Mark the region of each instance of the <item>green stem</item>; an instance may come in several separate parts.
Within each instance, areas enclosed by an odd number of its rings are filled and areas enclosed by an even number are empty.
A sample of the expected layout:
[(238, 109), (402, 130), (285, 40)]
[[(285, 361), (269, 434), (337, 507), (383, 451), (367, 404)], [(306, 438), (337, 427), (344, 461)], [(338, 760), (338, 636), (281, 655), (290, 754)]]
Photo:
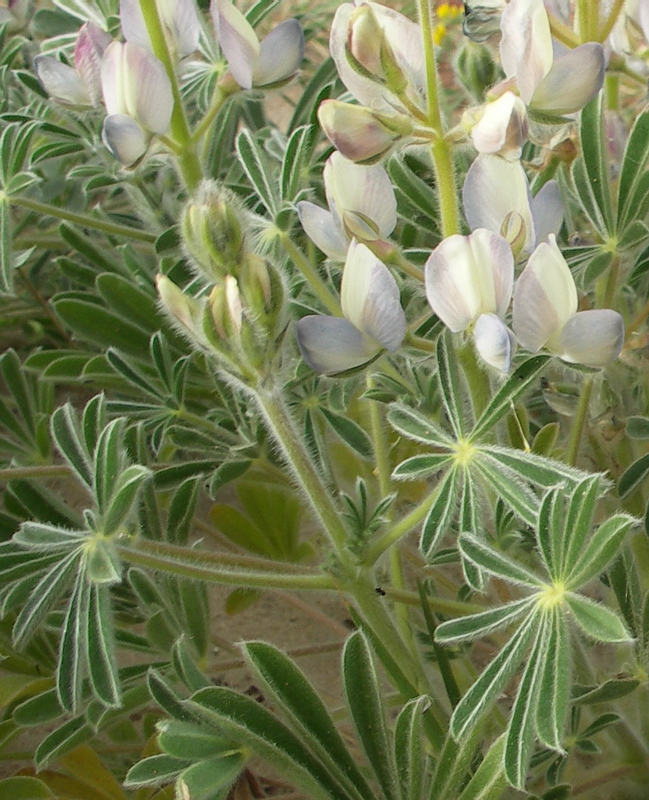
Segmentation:
[[(485, 608), (484, 606), (427, 595), (426, 599), (428, 605), (432, 611), (453, 617), (462, 616), (466, 616), (483, 612)], [(401, 590), (385, 586), (384, 590), (387, 597), (395, 602), (421, 608), (421, 600), (417, 592)]]
[(210, 106), (205, 115), (195, 129), (192, 137), (193, 143), (198, 143), (208, 131), (227, 99), (233, 94), (241, 90), (229, 73), (225, 77), (220, 80), (216, 87)]
[(287, 254), (305, 278), (313, 291), (330, 313), (338, 317), (341, 313), (339, 301), (332, 293), (317, 271), (304, 254), (294, 243), (291, 239), (288, 233), (283, 232), (279, 237), (279, 241)]
[(171, 135), (179, 147), (180, 152), (178, 162), (181, 174), (189, 191), (193, 192), (203, 178), (202, 166), (195, 150), (193, 139), (187, 119), (178, 82), (176, 76), (175, 64), (168, 45), (158, 11), (157, 0), (140, 0), (140, 5), (155, 56), (163, 63), (171, 84), (174, 103), (170, 126)]
[(131, 544), (118, 544), (118, 550), (121, 557), (129, 563), (172, 574), (211, 583), (241, 586), (251, 588), (297, 590), (331, 590), (337, 587), (331, 576), (320, 573), (310, 572), (289, 563), (275, 562), (250, 556), (201, 551), (143, 539), (139, 539)]
[(613, 308), (617, 292), (617, 288), (620, 271), (620, 259), (619, 255), (615, 254), (611, 263), (609, 270), (604, 294), (603, 305), (604, 308)]
[(420, 25), (422, 30), (426, 75), (427, 101), (428, 121), (440, 138), (444, 133), (439, 99), (438, 80), (435, 57), (432, 11), (430, 0), (419, 0), (418, 5)]
[(431, 506), (439, 493), (439, 484), (425, 499), (408, 514), (400, 520), (393, 524), (387, 532), (373, 542), (371, 546), (367, 549), (364, 561), (368, 564), (374, 564), (380, 557), (385, 552), (394, 544), (406, 535), (424, 520)]
[(70, 468), (66, 465), (45, 465), (43, 466), (17, 467), (12, 467), (0, 469), (0, 481), (4, 481), (35, 478), (37, 479), (59, 477), (67, 477), (71, 475)]
[(324, 531), (330, 539), (341, 559), (345, 558), (348, 537), (346, 529), (341, 519), (341, 515), (315, 466), (290, 413), (280, 394), (272, 389), (260, 388), (256, 394), (257, 401), (264, 415), (268, 429), (283, 452), (287, 465), (293, 472), (308, 498), (312, 508)]
[(624, 8), (625, 0), (615, 0), (614, 4), (599, 31), (597, 41), (602, 43), (606, 41), (614, 27), (620, 14)]
[(53, 205), (18, 195), (11, 195), (7, 198), (10, 204), (80, 225), (80, 226), (97, 230), (110, 234), (148, 243), (155, 243), (157, 235), (148, 232), (122, 225), (108, 222), (85, 215), (71, 212)]
[(566, 463), (572, 466), (576, 465), (579, 453), (580, 445), (588, 415), (589, 404), (593, 385), (593, 376), (589, 376), (584, 382), (580, 396), (579, 402), (570, 438), (568, 449), (566, 456)]
[(569, 26), (551, 14), (548, 14), (551, 32), (553, 37), (568, 47), (572, 49), (576, 47), (580, 44), (579, 38)]

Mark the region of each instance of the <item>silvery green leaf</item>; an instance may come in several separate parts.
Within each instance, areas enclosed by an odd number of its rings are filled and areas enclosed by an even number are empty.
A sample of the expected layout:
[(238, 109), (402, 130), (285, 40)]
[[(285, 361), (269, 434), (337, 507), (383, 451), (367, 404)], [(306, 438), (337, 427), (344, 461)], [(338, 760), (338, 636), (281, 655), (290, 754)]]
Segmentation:
[(649, 107), (645, 107), (637, 117), (626, 143), (626, 148), (623, 156), (618, 188), (618, 229), (623, 230), (638, 217), (638, 212), (642, 210), (646, 201), (648, 175), (645, 168), (649, 157)]
[(597, 603), (583, 596), (570, 592), (565, 595), (565, 602), (579, 626), (590, 638), (603, 642), (632, 642), (633, 638), (617, 615), (605, 606)]
[(458, 542), (461, 553), (466, 558), (488, 573), (510, 582), (538, 590), (544, 588), (545, 584), (538, 577), (505, 554), (497, 550), (475, 535), (464, 532), (460, 536)]
[(115, 484), (125, 464), (125, 454), (123, 450), (123, 441), (125, 421), (122, 417), (112, 421), (104, 428), (99, 437), (94, 455), (95, 461), (93, 482), (98, 510), (101, 515), (107, 512)]
[(460, 480), (461, 474), (457, 468), (452, 468), (444, 477), (436, 489), (436, 495), (434, 500), (423, 524), (420, 543), (420, 548), (427, 559), (431, 558), (442, 537), (447, 533), (456, 514), (460, 487)]
[[(583, 480), (585, 473), (581, 470), (570, 466), (561, 461), (544, 457), (531, 452), (526, 452), (521, 450), (493, 445), (480, 445), (480, 453), (488, 454), (506, 467), (516, 472), (523, 479), (529, 481), (532, 485), (549, 488), (558, 485), (573, 485), (577, 482)], [(601, 477), (597, 475), (597, 482), (601, 481)]]
[(79, 570), (63, 624), (56, 677), (56, 685), (59, 702), (65, 710), (74, 713), (80, 705), (82, 692), (82, 681), (85, 676), (87, 624), (91, 589), (84, 570)]
[[(236, 144), (237, 155), (253, 187), (269, 213), (274, 216), (278, 211), (276, 195), (273, 187), (276, 183), (267, 163), (267, 157), (262, 151), (259, 145), (248, 130), (243, 129), (237, 138)], [(224, 0), (224, 4), (230, 6), (229, 0)]]
[(388, 419), (394, 430), (411, 439), (441, 448), (452, 449), (453, 441), (438, 428), (437, 424), (419, 412), (406, 406), (393, 405), (388, 413)]
[[(582, 480), (574, 489), (564, 496), (568, 504), (562, 539), (557, 542), (556, 576), (562, 578), (572, 570), (577, 563), (583, 564), (582, 550), (585, 542), (589, 540), (597, 502), (602, 493), (601, 476), (594, 475)], [(590, 549), (590, 541), (586, 548)]]
[(459, 440), (465, 437), (467, 423), (465, 410), (463, 406), (462, 400), (466, 395), (461, 380), (450, 332), (446, 332), (439, 336), (436, 349), (438, 374), (441, 394), (445, 408), (455, 435)]
[(507, 781), (504, 775), (503, 763), (505, 743), (505, 735), (501, 735), (491, 746), (478, 768), (463, 791), (458, 800), (499, 800), (507, 785)]
[(392, 476), (395, 479), (408, 480), (415, 480), (423, 478), (439, 471), (452, 461), (452, 457), (447, 453), (431, 453), (417, 456), (413, 456), (400, 463), (393, 471)]
[(442, 644), (451, 644), (474, 640), (479, 637), (486, 636), (497, 630), (505, 628), (525, 614), (538, 600), (532, 596), (505, 604), (505, 605), (476, 614), (447, 621), (442, 623), (436, 628), (435, 635), (436, 641)]
[(91, 458), (85, 443), (81, 440), (76, 414), (71, 404), (67, 403), (52, 414), (51, 427), (52, 436), (58, 448), (65, 460), (88, 490), (92, 491), (93, 482), (92, 475)]
[(111, 707), (120, 707), (122, 699), (122, 694), (115, 653), (115, 644), (109, 590), (107, 586), (94, 584), (91, 588), (88, 607), (87, 628), (85, 640), (87, 650), (86, 655), (90, 683), (94, 694), (104, 705)]
[(516, 787), (520, 789), (524, 787), (530, 759), (534, 746), (536, 712), (540, 697), (541, 678), (547, 654), (549, 627), (549, 617), (546, 613), (540, 619), (535, 641), (521, 678), (509, 722), (506, 740), (504, 759), (505, 773), (509, 781)]
[(539, 504), (537, 497), (528, 487), (515, 470), (508, 467), (492, 456), (478, 451), (478, 457), (474, 459), (475, 472), (480, 474), (486, 484), (492, 487), (514, 512), (528, 525), (534, 526), (537, 520)]
[(396, 767), (401, 789), (402, 797), (406, 800), (420, 800), (426, 780), (426, 768), (428, 760), (423, 745), (423, 715), (429, 707), (431, 701), (426, 695), (411, 700), (404, 706), (396, 720), (394, 732), (394, 752)]
[(147, 467), (139, 465), (131, 465), (122, 471), (117, 478), (105, 511), (102, 518), (102, 531), (104, 535), (108, 536), (116, 532), (132, 511), (144, 482), (150, 478), (152, 473)]
[(639, 521), (627, 514), (616, 514), (603, 522), (589, 538), (584, 549), (579, 553), (579, 557), (565, 563), (565, 583), (572, 588), (578, 588), (596, 577), (607, 568), (618, 552), (626, 535)]
[(505, 645), (464, 695), (456, 707), (451, 720), (451, 732), (454, 739), (460, 741), (467, 735), (496, 701), (516, 672), (534, 635), (538, 622), (538, 614), (536, 610), (532, 610), (525, 619), (514, 636)]
[(619, 496), (623, 498), (635, 491), (645, 478), (649, 470), (649, 454), (645, 454), (628, 466), (619, 479), (617, 488)]
[(536, 709), (536, 729), (540, 740), (549, 748), (562, 752), (562, 744), (565, 734), (566, 719), (569, 705), (572, 679), (572, 669), (569, 636), (567, 622), (560, 608), (554, 608), (551, 614), (549, 635), (547, 643), (545, 662), (542, 666), (539, 690), (539, 702)]
[(346, 696), (355, 728), (369, 762), (387, 800), (396, 800), (399, 796), (395, 766), (389, 745), (381, 691), (376, 670), (366, 639), (362, 633), (356, 631), (348, 638), (343, 651), (343, 674)]

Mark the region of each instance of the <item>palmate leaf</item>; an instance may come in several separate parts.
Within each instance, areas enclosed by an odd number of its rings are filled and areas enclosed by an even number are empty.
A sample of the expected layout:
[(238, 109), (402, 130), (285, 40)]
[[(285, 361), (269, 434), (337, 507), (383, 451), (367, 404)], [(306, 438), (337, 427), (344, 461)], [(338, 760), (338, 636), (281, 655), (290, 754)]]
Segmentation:
[(615, 613), (606, 607), (578, 594), (566, 593), (565, 602), (579, 626), (590, 638), (604, 642), (631, 642), (633, 638), (620, 619)]
[(552, 749), (562, 751), (561, 745), (565, 731), (565, 724), (569, 705), (572, 680), (571, 657), (567, 621), (559, 608), (554, 608), (551, 613), (550, 627), (547, 645), (547, 651), (541, 673), (539, 693), (540, 700), (536, 710), (536, 728), (538, 736), (542, 743)]
[(535, 494), (521, 478), (516, 471), (488, 453), (479, 452), (477, 457), (472, 460), (475, 471), (489, 487), (495, 490), (510, 508), (528, 525), (534, 526), (538, 517), (539, 501)]
[(440, 541), (450, 528), (456, 513), (460, 487), (461, 471), (454, 467), (443, 477), (436, 490), (437, 494), (423, 524), (420, 542), (421, 551), (427, 559), (431, 558)]
[(445, 645), (472, 641), (479, 637), (489, 635), (497, 630), (505, 628), (531, 610), (531, 607), (538, 601), (533, 596), (511, 602), (497, 608), (442, 623), (435, 630), (435, 641)]
[(396, 721), (394, 732), (394, 756), (403, 800), (420, 800), (423, 796), (423, 791), (428, 771), (428, 760), (423, 747), (423, 715), (430, 704), (430, 699), (425, 696), (411, 699), (403, 708)]
[[(489, 455), (509, 469), (514, 470), (520, 477), (535, 486), (549, 488), (559, 484), (566, 485), (572, 485), (584, 479), (586, 473), (557, 460), (544, 457), (531, 452), (526, 452), (512, 448), (502, 447), (491, 445), (481, 445), (479, 449), (480, 453)], [(596, 475), (596, 482), (601, 485), (606, 483), (602, 475)]]
[(406, 406), (394, 405), (388, 413), (388, 419), (393, 428), (398, 432), (410, 439), (437, 447), (447, 449), (453, 447), (453, 440), (440, 430), (437, 425), (422, 414)]
[(467, 395), (463, 388), (455, 354), (453, 350), (451, 333), (447, 331), (438, 337), (436, 352), (439, 386), (445, 409), (455, 436), (459, 440), (464, 439), (467, 424), (466, 417), (466, 411), (462, 404), (462, 398)]
[(580, 587), (596, 577), (607, 568), (620, 549), (623, 540), (629, 531), (638, 524), (638, 520), (626, 514), (617, 514), (603, 522), (590, 537), (586, 545), (577, 558), (571, 563), (566, 563), (564, 580), (567, 586), (571, 588)]

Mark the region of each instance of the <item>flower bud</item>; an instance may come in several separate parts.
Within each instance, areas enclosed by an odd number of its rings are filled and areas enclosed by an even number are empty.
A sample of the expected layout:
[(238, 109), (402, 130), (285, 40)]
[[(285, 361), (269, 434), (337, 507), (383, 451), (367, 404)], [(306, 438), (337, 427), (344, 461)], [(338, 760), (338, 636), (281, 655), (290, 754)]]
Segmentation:
[(484, 45), (468, 40), (459, 54), (456, 63), (456, 71), (460, 80), (467, 90), (478, 100), (482, 100), (485, 90), (495, 82), (497, 75), (497, 69), (489, 48)]
[(196, 195), (185, 208), (181, 221), (181, 230), (184, 246), (191, 259), (204, 275), (212, 282), (220, 281), (228, 274), (237, 274), (244, 251), (245, 234), (241, 222), (241, 211), (231, 193), (211, 181), (207, 180), (202, 182)]
[(352, 68), (365, 77), (385, 85), (392, 93), (399, 94), (406, 88), (408, 81), (396, 58), (393, 50), (371, 7), (366, 4), (362, 4), (352, 11), (349, 21), (347, 47), (347, 57)]
[(356, 163), (373, 164), (389, 153), (395, 144), (411, 134), (413, 129), (412, 120), (404, 115), (397, 114), (389, 115), (374, 111), (369, 108), (352, 105), (335, 100), (325, 100), (318, 109), (318, 118), (327, 137), (343, 156)]
[(508, 241), (516, 262), (523, 253), (527, 239), (527, 231), (525, 221), (521, 214), (516, 211), (510, 211), (503, 221), (500, 231), (500, 235)]
[(202, 340), (200, 321), (204, 306), (199, 302), (185, 293), (165, 275), (159, 274), (156, 278), (156, 285), (161, 304), (165, 311), (169, 314), (173, 321), (179, 323), (181, 329), (184, 334), (190, 333), (194, 340)]

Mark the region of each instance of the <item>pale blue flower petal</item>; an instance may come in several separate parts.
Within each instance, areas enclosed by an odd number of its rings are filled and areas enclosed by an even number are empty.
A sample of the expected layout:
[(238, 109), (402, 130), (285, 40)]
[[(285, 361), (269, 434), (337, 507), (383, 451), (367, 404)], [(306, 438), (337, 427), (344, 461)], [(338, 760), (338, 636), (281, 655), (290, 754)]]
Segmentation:
[(560, 189), (557, 181), (551, 180), (546, 183), (532, 200), (531, 205), (532, 215), (534, 222), (535, 235), (537, 244), (547, 241), (550, 234), (558, 235), (563, 223), (564, 213)]
[(288, 19), (278, 25), (262, 40), (258, 58), (253, 70), (253, 86), (262, 87), (285, 81), (293, 77), (299, 70), (304, 57), (305, 43), (302, 27), (296, 19)]
[(625, 333), (623, 320), (620, 314), (610, 309), (596, 309), (577, 313), (569, 319), (561, 332), (558, 343), (557, 354), (566, 361), (593, 367), (604, 367), (618, 357), (623, 346)]
[(516, 349), (516, 340), (512, 331), (494, 314), (483, 314), (478, 319), (474, 327), (474, 335), (476, 348), (481, 358), (490, 366), (503, 372), (509, 372), (512, 358)]
[(335, 224), (332, 213), (308, 201), (302, 201), (297, 204), (297, 209), (300, 221), (306, 233), (318, 248), (334, 261), (345, 262), (349, 241), (342, 234), (340, 226)]
[(323, 374), (330, 375), (360, 366), (373, 358), (381, 349), (379, 344), (363, 334), (344, 318), (314, 315), (309, 315), (299, 320), (296, 325), (297, 342), (304, 361), (314, 370)]
[(104, 143), (116, 159), (126, 166), (130, 166), (139, 160), (145, 153), (148, 147), (149, 137), (136, 121), (126, 115), (116, 114), (105, 118), (103, 126), (102, 136)]
[(537, 87), (531, 99), (530, 106), (540, 111), (558, 115), (570, 114), (581, 109), (597, 95), (603, 85), (606, 62), (604, 50), (600, 43), (589, 42), (574, 49), (555, 59), (551, 70)]

